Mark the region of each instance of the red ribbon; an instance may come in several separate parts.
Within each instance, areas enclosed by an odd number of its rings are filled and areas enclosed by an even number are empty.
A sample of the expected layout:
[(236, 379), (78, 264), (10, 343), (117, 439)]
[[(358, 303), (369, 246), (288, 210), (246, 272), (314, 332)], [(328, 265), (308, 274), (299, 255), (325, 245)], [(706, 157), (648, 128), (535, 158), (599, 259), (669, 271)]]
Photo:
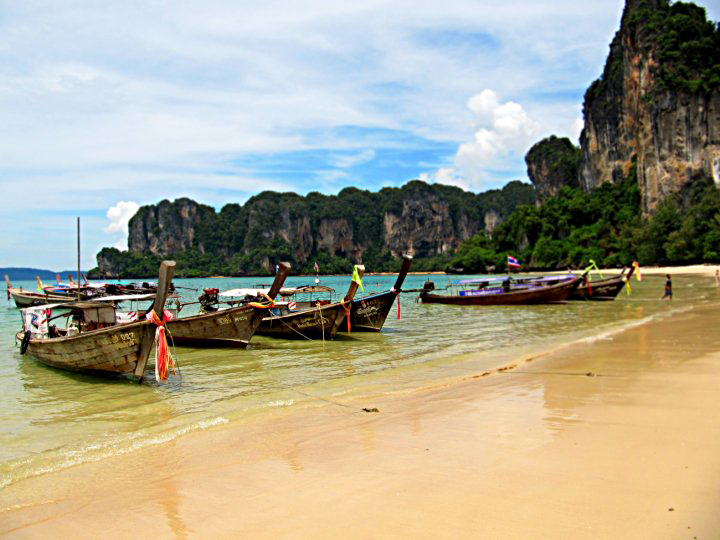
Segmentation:
[(393, 287), (392, 286), (391, 291), (397, 295), (397, 320), (401, 320), (401, 315), (400, 296), (400, 292), (402, 291), (397, 290)]
[(162, 320), (153, 309), (146, 314), (146, 319), (155, 324), (156, 326), (155, 340), (156, 352), (155, 375), (158, 382), (168, 380), (169, 370), (171, 367), (176, 376), (175, 365), (167, 343), (166, 329), (165, 324), (174, 318), (170, 312), (164, 309)]
[[(341, 304), (346, 314), (347, 326), (347, 330), (349, 334), (351, 331), (351, 322), (350, 318), (351, 311), (350, 307), (346, 307), (345, 304), (344, 300), (345, 299), (341, 300)], [(352, 306), (352, 301), (350, 301), (350, 306)]]

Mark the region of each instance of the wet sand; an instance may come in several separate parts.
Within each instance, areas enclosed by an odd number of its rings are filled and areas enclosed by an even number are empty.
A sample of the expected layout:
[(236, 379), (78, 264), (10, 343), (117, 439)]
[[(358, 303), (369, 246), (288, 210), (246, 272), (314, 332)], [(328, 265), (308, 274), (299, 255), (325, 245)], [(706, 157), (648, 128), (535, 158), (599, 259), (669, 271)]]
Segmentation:
[(523, 358), (492, 372), (478, 373), (413, 390), (281, 409), (136, 452), (26, 480), (0, 491), (0, 534), (16, 538), (58, 537), (367, 538), (718, 538), (720, 531), (720, 307), (706, 306), (680, 315), (638, 326), (604, 339), (580, 342), (534, 358)]

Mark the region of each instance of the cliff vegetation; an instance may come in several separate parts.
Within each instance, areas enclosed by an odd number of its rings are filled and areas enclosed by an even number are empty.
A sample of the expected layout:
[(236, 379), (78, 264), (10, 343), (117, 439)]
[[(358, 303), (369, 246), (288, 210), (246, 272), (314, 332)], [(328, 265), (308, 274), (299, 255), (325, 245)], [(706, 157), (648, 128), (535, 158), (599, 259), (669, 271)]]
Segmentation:
[(363, 263), (369, 271), (393, 271), (399, 269), (401, 254), (408, 253), (415, 257), (414, 268), (418, 270), (442, 269), (460, 243), (482, 230), (490, 231), (520, 205), (534, 204), (535, 192), (532, 186), (518, 181), (511, 182), (502, 189), (476, 194), (451, 186), (424, 183), (416, 180), (397, 188), (385, 188), (377, 192), (345, 187), (338, 195), (325, 195), (315, 192), (302, 196), (292, 193), (263, 192), (249, 199), (244, 205), (228, 204), (219, 211), (186, 198), (142, 207), (129, 223), (129, 249), (104, 248), (97, 256), (99, 266), (92, 275), (107, 277), (138, 277), (154, 275), (161, 259), (171, 257), (177, 261), (177, 275), (188, 277), (219, 275), (267, 275), (279, 261), (290, 261), (297, 273), (312, 273), (316, 261), (322, 273), (347, 273), (354, 263)]

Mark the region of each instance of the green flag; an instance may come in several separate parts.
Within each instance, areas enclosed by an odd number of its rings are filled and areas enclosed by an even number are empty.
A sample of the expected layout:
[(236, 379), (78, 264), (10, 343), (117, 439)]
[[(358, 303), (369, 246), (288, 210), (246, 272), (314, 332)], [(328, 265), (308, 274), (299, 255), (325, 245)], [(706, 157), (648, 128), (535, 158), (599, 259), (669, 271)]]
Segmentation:
[(354, 268), (352, 278), (352, 282), (353, 282), (357, 283), (360, 289), (360, 290), (364, 292), (364, 288), (358, 270), (357, 266), (354, 266)]

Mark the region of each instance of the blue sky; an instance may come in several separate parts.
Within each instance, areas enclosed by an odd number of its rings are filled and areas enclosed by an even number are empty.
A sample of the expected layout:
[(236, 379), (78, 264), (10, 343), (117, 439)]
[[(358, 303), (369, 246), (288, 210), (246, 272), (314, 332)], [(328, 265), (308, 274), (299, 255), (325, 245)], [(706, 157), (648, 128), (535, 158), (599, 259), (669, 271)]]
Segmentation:
[[(0, 0), (0, 186), (5, 195), (0, 221), (0, 266), (35, 266), (59, 270), (75, 266), (75, 215), (82, 218), (83, 266), (91, 267), (100, 247), (125, 244), (127, 219), (139, 205), (187, 196), (219, 208), (265, 190), (336, 193), (348, 185), (374, 190), (416, 178), (458, 185), (476, 192), (498, 187), (513, 179), (527, 180), (523, 157), (532, 143), (552, 133), (576, 139), (580, 130), (582, 97), (586, 86), (600, 74), (611, 40), (619, 24), (623, 1), (609, 0), (537, 2), (527, 0), (422, 2), (403, 0), (369, 0), (364, 2), (286, 1), (126, 2)], [(719, 1), (703, 3), (713, 20), (718, 20)]]

